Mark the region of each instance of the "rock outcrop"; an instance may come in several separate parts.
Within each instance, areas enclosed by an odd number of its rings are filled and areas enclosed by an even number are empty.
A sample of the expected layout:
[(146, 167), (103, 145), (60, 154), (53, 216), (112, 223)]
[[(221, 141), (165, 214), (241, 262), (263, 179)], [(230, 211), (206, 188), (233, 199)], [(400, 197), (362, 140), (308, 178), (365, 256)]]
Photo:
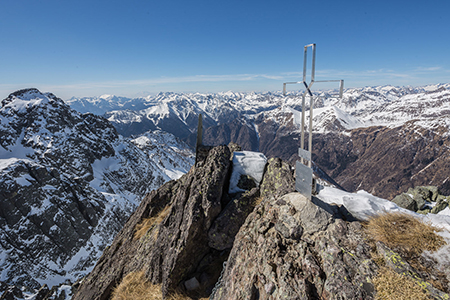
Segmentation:
[(298, 193), (290, 193), (278, 199), (266, 200), (251, 213), (237, 235), (220, 285), (212, 299), (373, 299), (374, 289), (370, 279), (376, 275), (378, 267), (371, 259), (369, 246), (364, 239), (361, 224), (357, 222), (345, 222), (339, 212), (338, 207), (326, 204), (315, 198), (310, 201)]
[[(94, 269), (83, 281), (73, 300), (109, 299), (113, 290), (121, 283), (123, 278), (133, 272), (144, 272), (146, 279), (153, 284), (160, 285), (163, 298), (167, 299), (173, 291), (186, 293), (192, 300), (207, 297), (215, 300), (242, 299), (375, 299), (376, 291), (372, 280), (380, 268), (372, 257), (377, 247), (367, 235), (362, 224), (350, 215), (343, 206), (326, 204), (314, 196), (311, 201), (295, 191), (293, 173), (289, 165), (279, 159), (269, 159), (261, 184), (242, 193), (228, 194), (228, 182), (232, 165), (230, 161), (232, 152), (227, 146), (219, 146), (211, 149), (204, 160), (198, 160), (195, 166), (179, 180), (169, 182), (146, 197), (110, 246), (106, 250)], [(149, 226), (137, 237), (137, 231), (147, 220), (151, 220)], [(428, 290), (438, 297), (447, 295), (428, 285)], [(384, 248), (386, 253), (396, 253), (388, 248)], [(415, 272), (418, 278), (424, 277), (419, 272)]]
[[(181, 289), (203, 296), (208, 296), (212, 291), (222, 270), (222, 263), (226, 260), (234, 242), (234, 238), (243, 223), (261, 199), (259, 188), (255, 187), (243, 192), (228, 195), (228, 186), (231, 173), (231, 150), (225, 146), (219, 146), (210, 150), (205, 159), (200, 161), (185, 175), (176, 181), (170, 181), (146, 197), (110, 246), (106, 250), (94, 269), (84, 280), (73, 299), (108, 299), (113, 288), (118, 285), (123, 277), (131, 272), (144, 270), (148, 280), (155, 284), (162, 284), (162, 295), (168, 295), (171, 291)], [(293, 172), (288, 165), (275, 159), (268, 162), (266, 175), (261, 184), (264, 189), (263, 194), (275, 199), (294, 188)], [(146, 219), (157, 217), (165, 207), (167, 211), (166, 216), (151, 225), (148, 231), (141, 238), (135, 239), (136, 226)], [(287, 177), (282, 183), (286, 186), (269, 187), (277, 178)]]
[[(209, 246), (208, 230), (212, 227), (217, 216), (222, 210), (222, 197), (231, 164), (231, 153), (227, 146), (220, 146), (211, 150), (204, 161), (200, 161), (185, 175), (176, 181), (170, 181), (144, 198), (138, 208), (115, 239), (111, 246), (106, 250), (94, 269), (83, 282), (73, 299), (108, 299), (112, 290), (121, 280), (129, 272), (145, 270), (147, 278), (153, 283), (161, 283), (164, 296), (176, 289), (185, 282), (194, 277), (200, 282), (203, 293), (207, 293), (207, 288), (211, 289), (220, 273), (220, 269), (215, 271), (206, 269), (212, 264), (216, 264), (220, 266), (225, 258), (221, 252)], [(135, 227), (145, 219), (157, 216), (166, 206), (168, 210), (167, 216), (158, 223), (154, 224), (147, 233), (138, 239), (135, 238)]]

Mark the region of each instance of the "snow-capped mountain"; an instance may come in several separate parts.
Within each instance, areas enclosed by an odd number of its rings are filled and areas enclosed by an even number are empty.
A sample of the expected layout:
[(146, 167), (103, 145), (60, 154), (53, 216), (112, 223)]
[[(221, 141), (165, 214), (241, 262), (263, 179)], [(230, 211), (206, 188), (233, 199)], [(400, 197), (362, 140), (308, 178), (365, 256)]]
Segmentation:
[(1, 102), (0, 119), (0, 281), (36, 288), (45, 283), (50, 286), (68, 279), (73, 281), (90, 271), (104, 249), (112, 240), (145, 194), (171, 179), (176, 179), (189, 170), (194, 161), (194, 157), (188, 146), (172, 135), (160, 131), (150, 132), (131, 138), (122, 138), (107, 119), (89, 113), (83, 114), (77, 112), (51, 93), (42, 93), (34, 88), (15, 92)]
[[(193, 93), (188, 94), (172, 93), (161, 93), (155, 96), (134, 99), (111, 96), (104, 96), (89, 98), (73, 98), (66, 101), (73, 108), (83, 113), (88, 112), (102, 113), (111, 121), (121, 134), (125, 135), (138, 134), (148, 130), (160, 129), (172, 133), (181, 138), (185, 139), (196, 130), (198, 114), (203, 113), (204, 127), (218, 126), (229, 123), (236, 119), (243, 119), (250, 122), (250, 127), (255, 127), (263, 119), (272, 118), (276, 123), (292, 121), (283, 117), (287, 112), (298, 116), (294, 122), (298, 123), (301, 109), (301, 92), (292, 92), (285, 97), (279, 92), (269, 93), (228, 93), (207, 94)], [(396, 127), (414, 119), (428, 119), (446, 115), (450, 112), (450, 84), (440, 84), (421, 87), (395, 87), (391, 86), (356, 88), (345, 90), (343, 98), (339, 100), (332, 92), (318, 92), (315, 96), (315, 106), (313, 131), (323, 133), (332, 132), (372, 126), (383, 126)], [(309, 111), (306, 124), (308, 126)]]
[[(313, 161), (345, 188), (351, 191), (364, 188), (381, 197), (389, 198), (404, 191), (413, 184), (425, 185), (434, 183), (450, 194), (450, 175), (444, 171), (430, 172), (429, 164), (440, 170), (444, 168), (449, 145), (447, 141), (450, 124), (450, 84), (439, 84), (420, 87), (403, 87), (383, 86), (345, 89), (342, 100), (337, 98), (335, 91), (315, 92), (313, 119)], [(161, 129), (186, 140), (191, 146), (195, 145), (195, 133), (197, 129), (197, 115), (202, 112), (204, 121), (203, 142), (208, 145), (226, 144), (231, 141), (240, 144), (244, 150), (259, 150), (269, 157), (276, 156), (292, 162), (296, 160), (299, 144), (302, 99), (301, 92), (291, 92), (284, 96), (280, 92), (266, 93), (228, 93), (199, 94), (162, 93), (144, 98), (114, 100), (114, 97), (72, 99), (68, 101), (74, 108), (86, 110), (89, 105), (108, 100), (101, 106), (106, 116), (122, 134), (127, 135), (139, 133), (148, 129)], [(379, 176), (367, 176), (360, 170), (364, 166), (368, 170), (376, 171)], [(388, 161), (392, 166), (389, 172), (383, 172)], [(309, 111), (307, 109), (305, 126), (309, 127)], [(115, 107), (110, 112), (107, 107)], [(137, 108), (141, 104), (145, 109)], [(136, 109), (131, 108), (131, 102)]]

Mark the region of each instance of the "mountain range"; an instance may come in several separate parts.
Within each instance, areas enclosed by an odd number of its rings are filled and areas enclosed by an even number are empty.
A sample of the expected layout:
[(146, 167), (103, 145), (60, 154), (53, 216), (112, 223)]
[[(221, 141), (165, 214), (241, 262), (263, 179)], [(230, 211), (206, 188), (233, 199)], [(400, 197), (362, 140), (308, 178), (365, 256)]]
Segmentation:
[[(436, 185), (445, 193), (450, 193), (448, 163), (450, 141), (448, 137), (450, 105), (450, 84), (437, 84), (421, 87), (403, 87), (383, 86), (346, 89), (341, 100), (333, 91), (316, 92), (314, 98), (313, 125), (313, 144), (312, 155), (316, 170), (333, 178), (340, 186), (349, 191), (366, 190), (378, 196), (390, 199), (416, 185)], [(202, 113), (204, 126), (203, 141), (210, 146), (236, 142), (245, 150), (262, 151), (267, 157), (279, 157), (293, 164), (297, 158), (300, 135), (299, 125), (301, 116), (301, 92), (292, 92), (285, 95), (278, 92), (256, 93), (243, 93), (227, 92), (218, 94), (182, 93), (161, 93), (154, 96), (133, 99), (108, 95), (98, 97), (72, 98), (66, 101), (73, 108), (81, 112), (92, 111), (100, 113), (112, 123), (120, 133), (126, 136), (157, 129), (169, 132), (184, 140), (193, 147), (196, 141), (197, 117)], [(306, 113), (306, 128), (309, 123), (309, 109)]]
[(0, 119), (0, 281), (38, 289), (42, 284), (55, 285), (68, 280), (75, 281), (89, 271), (137, 206), (144, 195), (171, 179), (176, 179), (188, 171), (194, 162), (194, 156), (188, 146), (169, 133), (159, 131), (145, 132), (139, 136), (123, 138), (107, 119), (90, 113), (81, 114), (72, 109), (60, 99), (50, 93), (42, 93), (36, 89), (27, 89), (14, 92), (1, 102)]

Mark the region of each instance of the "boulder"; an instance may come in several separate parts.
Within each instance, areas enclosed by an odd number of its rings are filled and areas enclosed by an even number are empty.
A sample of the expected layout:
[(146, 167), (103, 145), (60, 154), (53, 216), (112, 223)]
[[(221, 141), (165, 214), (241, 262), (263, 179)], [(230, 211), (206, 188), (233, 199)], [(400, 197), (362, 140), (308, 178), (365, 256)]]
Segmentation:
[(417, 203), (410, 195), (406, 193), (402, 193), (394, 198), (392, 201), (393, 202), (399, 206), (406, 209), (413, 211), (417, 211), (418, 210)]

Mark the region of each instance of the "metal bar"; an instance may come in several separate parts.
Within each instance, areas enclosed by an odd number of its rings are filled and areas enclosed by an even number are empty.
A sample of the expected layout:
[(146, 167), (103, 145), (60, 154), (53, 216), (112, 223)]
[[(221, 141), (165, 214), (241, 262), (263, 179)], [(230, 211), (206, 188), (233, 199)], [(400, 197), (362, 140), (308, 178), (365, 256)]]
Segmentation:
[(196, 144), (196, 150), (195, 165), (197, 165), (197, 162), (199, 158), (199, 154), (201, 150), (200, 148), (202, 147), (202, 135), (203, 131), (202, 120), (202, 114), (199, 114), (198, 119), (197, 139)]
[(307, 64), (307, 50), (308, 46), (305, 46), (304, 49), (304, 54), (303, 71), (303, 82), (307, 81), (306, 80), (306, 76)]
[(343, 99), (341, 98), (343, 98), (343, 94), (344, 80), (340, 80), (340, 87), (339, 98)]
[(311, 82), (314, 82), (315, 78), (315, 68), (316, 52), (316, 44), (312, 44), (312, 49), (313, 53), (312, 60), (312, 65), (311, 78)]
[(199, 114), (198, 119), (198, 124), (197, 137), (196, 148), (199, 149), (199, 148), (202, 144), (202, 133), (203, 129), (202, 122), (202, 114)]
[(306, 95), (306, 91), (312, 98), (312, 92), (311, 92), (309, 87), (306, 82), (303, 82), (304, 85), (306, 89), (305, 93)]
[[(305, 94), (303, 94), (302, 99), (302, 110), (301, 127), (301, 149), (304, 149), (304, 135), (305, 117)], [(301, 160), (302, 163), (304, 163), (303, 157)]]
[[(313, 112), (314, 98), (312, 95), (310, 98), (310, 112), (309, 129), (309, 137), (308, 149), (311, 154), (312, 152), (312, 134), (313, 116)], [(311, 160), (309, 160), (308, 163), (308, 167), (311, 168)]]
[(319, 81), (314, 81), (317, 82), (339, 82), (344, 80), (317, 80)]

